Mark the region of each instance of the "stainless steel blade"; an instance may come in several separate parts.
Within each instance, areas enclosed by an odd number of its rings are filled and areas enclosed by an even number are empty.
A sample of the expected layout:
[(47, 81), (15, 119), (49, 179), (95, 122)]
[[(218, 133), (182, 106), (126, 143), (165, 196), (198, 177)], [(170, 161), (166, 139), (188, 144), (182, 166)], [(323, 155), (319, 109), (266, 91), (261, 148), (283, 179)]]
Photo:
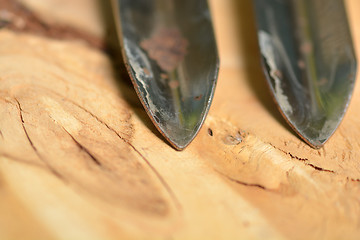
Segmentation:
[(321, 147), (335, 131), (342, 119), (349, 103), (354, 85), (356, 70), (356, 61), (343, 0), (254, 0), (255, 9), (258, 27), (258, 37), (266, 76), (274, 97), (283, 115), (294, 129), (307, 143), (316, 148)]
[(126, 65), (136, 91), (148, 114), (157, 128), (176, 149), (183, 149), (190, 143), (198, 132), (208, 112), (213, 96), (217, 78), (219, 65), (217, 50), (207, 0), (113, 0), (112, 4), (118, 19), (119, 36)]

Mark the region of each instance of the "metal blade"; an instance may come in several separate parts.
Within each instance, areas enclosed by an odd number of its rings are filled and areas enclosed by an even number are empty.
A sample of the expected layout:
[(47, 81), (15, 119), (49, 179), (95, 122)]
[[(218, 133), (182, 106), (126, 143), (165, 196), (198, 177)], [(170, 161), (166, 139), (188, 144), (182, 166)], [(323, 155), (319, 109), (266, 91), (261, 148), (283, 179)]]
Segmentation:
[(180, 150), (186, 147), (193, 139), (198, 132), (208, 112), (213, 96), (218, 73), (219, 63), (216, 45), (207, 0), (113, 0), (112, 4), (118, 19), (119, 36), (122, 47), (126, 65), (136, 91), (148, 114), (157, 128), (174, 147)]
[(356, 61), (343, 0), (254, 0), (258, 29), (258, 37), (266, 76), (274, 97), (284, 117), (294, 129), (307, 143), (316, 148), (321, 147), (335, 131), (342, 119), (350, 100), (354, 85), (356, 70)]

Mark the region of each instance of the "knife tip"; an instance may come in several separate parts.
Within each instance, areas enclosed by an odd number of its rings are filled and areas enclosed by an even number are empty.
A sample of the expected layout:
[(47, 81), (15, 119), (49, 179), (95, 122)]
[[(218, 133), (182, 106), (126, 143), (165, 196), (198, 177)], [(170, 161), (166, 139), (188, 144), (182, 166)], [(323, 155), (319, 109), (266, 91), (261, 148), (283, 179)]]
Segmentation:
[(294, 126), (292, 126), (294, 129), (303, 140), (311, 147), (315, 149), (319, 149), (323, 147), (324, 145), (331, 137), (335, 132), (339, 125), (342, 119), (341, 117), (339, 121), (333, 122), (331, 126), (325, 125), (320, 129), (316, 129), (314, 123), (313, 123), (309, 125), (313, 127), (312, 128), (310, 127), (301, 131)]
[(305, 142), (311, 147), (315, 149), (319, 149), (323, 147), (325, 143), (329, 138), (321, 140), (315, 139), (309, 139), (302, 136)]
[(173, 141), (169, 139), (168, 142), (169, 140), (169, 142), (176, 150), (181, 151), (183, 150), (191, 143), (192, 139), (185, 142), (183, 142)]
[(174, 147), (176, 150), (181, 151), (185, 149), (194, 139), (198, 133), (200, 129), (202, 124), (198, 125), (200, 126), (195, 127), (191, 133), (187, 132), (188, 131), (183, 131), (183, 134), (179, 134), (177, 133), (181, 130), (179, 127), (178, 131), (171, 132), (167, 131), (163, 131), (161, 128), (160, 131), (172, 147)]

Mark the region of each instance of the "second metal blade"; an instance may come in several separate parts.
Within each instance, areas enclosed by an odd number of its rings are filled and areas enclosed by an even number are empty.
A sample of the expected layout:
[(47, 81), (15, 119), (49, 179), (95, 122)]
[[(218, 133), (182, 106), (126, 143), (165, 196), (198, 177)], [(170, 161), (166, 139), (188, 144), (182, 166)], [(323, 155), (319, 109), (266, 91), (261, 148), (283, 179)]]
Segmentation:
[(316, 148), (321, 147), (334, 132), (342, 119), (347, 107), (353, 90), (356, 72), (356, 61), (343, 0), (254, 0), (258, 27), (258, 37), (266, 75), (275, 99), (281, 111), (290, 124), (307, 143)]

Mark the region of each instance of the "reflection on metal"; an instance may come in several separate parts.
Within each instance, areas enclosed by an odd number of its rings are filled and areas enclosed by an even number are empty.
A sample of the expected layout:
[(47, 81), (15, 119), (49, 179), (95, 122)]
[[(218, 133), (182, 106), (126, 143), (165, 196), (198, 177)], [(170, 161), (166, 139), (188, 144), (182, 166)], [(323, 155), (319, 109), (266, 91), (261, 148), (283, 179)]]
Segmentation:
[(154, 124), (170, 143), (177, 149), (183, 149), (191, 142), (199, 130), (208, 112), (213, 96), (219, 67), (217, 51), (207, 0), (114, 0), (112, 2), (117, 18), (120, 39), (127, 68), (137, 93)]
[(265, 73), (274, 97), (283, 115), (294, 129), (307, 143), (316, 148), (321, 147), (335, 131), (342, 119), (349, 103), (354, 85), (356, 70), (356, 61), (343, 0), (254, 0), (258, 29), (258, 35)]

